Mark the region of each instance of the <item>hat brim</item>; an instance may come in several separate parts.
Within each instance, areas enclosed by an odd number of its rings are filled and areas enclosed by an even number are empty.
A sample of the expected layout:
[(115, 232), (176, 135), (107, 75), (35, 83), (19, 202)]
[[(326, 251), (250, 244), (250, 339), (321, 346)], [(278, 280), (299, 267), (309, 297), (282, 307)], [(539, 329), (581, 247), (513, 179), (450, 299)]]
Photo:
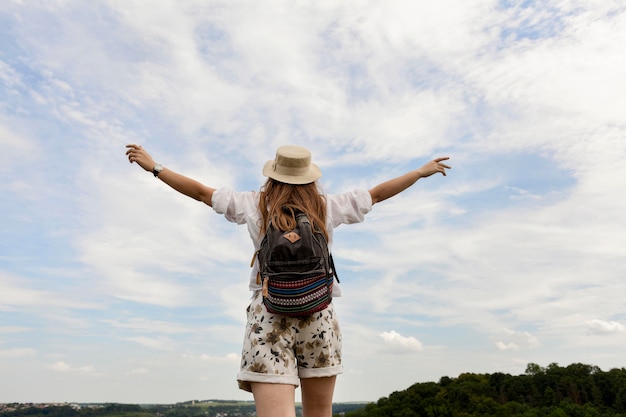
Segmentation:
[(273, 168), (274, 160), (270, 160), (265, 163), (262, 171), (264, 176), (271, 178), (280, 182), (296, 185), (302, 185), (311, 183), (321, 178), (322, 174), (320, 169), (315, 163), (310, 163), (308, 171), (300, 175), (287, 175), (276, 172)]

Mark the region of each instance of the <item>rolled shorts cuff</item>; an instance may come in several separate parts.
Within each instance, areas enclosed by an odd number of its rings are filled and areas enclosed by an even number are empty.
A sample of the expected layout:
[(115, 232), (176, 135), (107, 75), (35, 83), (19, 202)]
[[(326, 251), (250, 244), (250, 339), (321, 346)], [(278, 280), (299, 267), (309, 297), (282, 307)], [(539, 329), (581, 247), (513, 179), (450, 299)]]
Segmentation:
[(271, 383), (293, 385), (297, 388), (300, 384), (300, 378), (315, 378), (336, 376), (343, 373), (343, 365), (339, 365), (335, 366), (322, 368), (298, 368), (299, 376), (289, 375), (266, 374), (244, 371), (240, 371), (237, 376), (238, 385), (240, 389), (251, 392), (251, 383), (255, 382), (266, 383)]
[(298, 368), (299, 378), (310, 378), (329, 377), (338, 375), (343, 373), (343, 365), (337, 365), (335, 366), (319, 368)]
[(295, 375), (285, 375), (267, 374), (245, 371), (240, 371), (237, 376), (238, 385), (240, 389), (250, 392), (252, 392), (251, 387), (251, 383), (255, 382), (266, 383), (271, 383), (291, 385), (298, 387), (300, 384), (299, 377)]

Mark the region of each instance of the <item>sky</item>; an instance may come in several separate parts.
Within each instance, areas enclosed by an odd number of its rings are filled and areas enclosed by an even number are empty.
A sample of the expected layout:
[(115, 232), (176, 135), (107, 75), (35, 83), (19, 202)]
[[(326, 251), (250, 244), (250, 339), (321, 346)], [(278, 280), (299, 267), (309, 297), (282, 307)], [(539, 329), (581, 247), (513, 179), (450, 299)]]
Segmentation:
[(402, 194), (374, 206), (362, 224), (340, 226), (335, 232), (334, 255), (344, 295), (334, 300), (343, 333), (344, 374), (338, 378), (334, 401), (373, 401), (414, 384), (470, 372), (523, 374), (527, 365), (586, 363), (607, 370), (626, 367), (626, 80), (626, 6), (622, 0), (585, 0), (295, 1), (3, 0), (0, 9), (0, 402), (86, 402), (171, 403), (196, 399), (252, 400), (236, 383), (249, 293), (249, 262), (253, 251), (246, 228), (230, 223), (207, 206), (175, 192), (125, 158), (125, 144), (138, 142), (162, 165), (212, 186), (256, 191), (263, 183), (262, 166), (283, 143), (307, 146), (324, 174), (319, 183), (328, 194), (372, 187), (440, 156), (450, 156), (451, 171), (420, 180)]

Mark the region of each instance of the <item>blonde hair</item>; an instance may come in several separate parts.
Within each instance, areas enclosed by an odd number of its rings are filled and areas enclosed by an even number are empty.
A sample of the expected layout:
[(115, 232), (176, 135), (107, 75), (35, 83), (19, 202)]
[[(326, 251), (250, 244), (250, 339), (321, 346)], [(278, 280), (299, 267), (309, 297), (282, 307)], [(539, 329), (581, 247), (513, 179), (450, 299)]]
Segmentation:
[(260, 191), (259, 209), (262, 217), (261, 234), (262, 236), (267, 230), (268, 225), (271, 220), (273, 225), (281, 230), (286, 231), (292, 230), (296, 226), (295, 211), (298, 210), (305, 213), (309, 219), (314, 229), (322, 232), (328, 240), (328, 234), (326, 228), (326, 203), (325, 198), (321, 195), (316, 182), (307, 184), (297, 185), (289, 184), (277, 181), (270, 177)]

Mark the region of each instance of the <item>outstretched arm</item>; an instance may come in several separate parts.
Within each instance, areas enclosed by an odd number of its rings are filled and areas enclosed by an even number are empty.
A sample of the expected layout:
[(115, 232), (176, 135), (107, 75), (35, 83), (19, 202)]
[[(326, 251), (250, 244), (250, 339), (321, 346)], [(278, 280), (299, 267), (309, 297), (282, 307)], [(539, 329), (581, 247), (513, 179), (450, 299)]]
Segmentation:
[(452, 169), (449, 165), (443, 164), (442, 161), (448, 160), (450, 157), (444, 157), (440, 158), (437, 158), (418, 169), (409, 172), (401, 176), (382, 183), (369, 190), (373, 204), (380, 202), (392, 197), (408, 188), (421, 178), (428, 177), (436, 173), (441, 173), (446, 177), (446, 173), (445, 169)]
[[(196, 200), (201, 201), (212, 207), (212, 196), (215, 188), (208, 187), (197, 181), (166, 168), (165, 168), (158, 174), (158, 178), (175, 190)], [(143, 149), (140, 145), (128, 144), (126, 153), (130, 163), (136, 162), (140, 167), (149, 172), (152, 172), (156, 164), (148, 152)]]

